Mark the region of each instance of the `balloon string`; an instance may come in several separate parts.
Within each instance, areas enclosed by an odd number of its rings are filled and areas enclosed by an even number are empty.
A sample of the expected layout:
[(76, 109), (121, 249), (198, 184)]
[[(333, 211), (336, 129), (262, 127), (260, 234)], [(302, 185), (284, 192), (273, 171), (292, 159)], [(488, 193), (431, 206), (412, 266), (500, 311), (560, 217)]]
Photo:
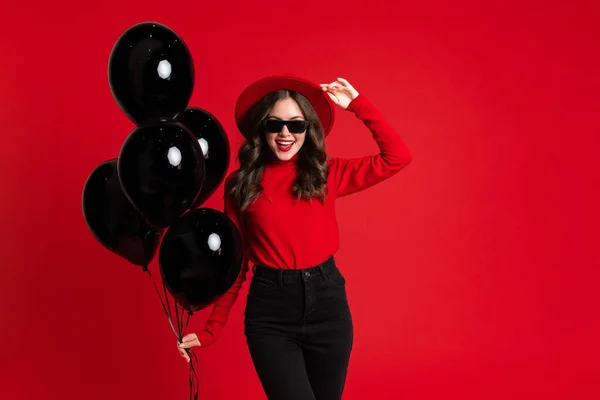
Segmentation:
[(184, 321), (183, 316), (184, 318), (184, 309), (181, 307), (179, 307), (179, 309), (181, 312), (181, 313), (178, 317), (179, 319), (179, 323), (180, 329), (183, 333), (184, 326), (183, 325)]
[(197, 400), (199, 395), (199, 384), (198, 375), (194, 366), (198, 364), (198, 359), (195, 353), (191, 352), (190, 371), (189, 377), (190, 381), (190, 400)]
[[(185, 310), (175, 301), (173, 302), (175, 314), (176, 314), (177, 330), (174, 327), (169, 298), (166, 287), (163, 281), (163, 288), (165, 297), (164, 302), (155, 280), (149, 269), (145, 268), (144, 269), (148, 274), (154, 286), (164, 311), (167, 317), (172, 330), (179, 341), (182, 342), (183, 338), (183, 333), (187, 329), (192, 312), (189, 312), (184, 318)], [(190, 400), (198, 400), (199, 394), (199, 380), (197, 372), (198, 359), (196, 354), (190, 349), (185, 349), (186, 352), (190, 358), (189, 382), (190, 386)], [(181, 317), (178, 315), (181, 309)]]
[(157, 285), (152, 274), (151, 274), (150, 270), (146, 270), (154, 286), (162, 306), (171, 327), (176, 337), (178, 337), (178, 334), (173, 324), (173, 322), (170, 313), (170, 308), (168, 311), (167, 307), (164, 302)]
[(189, 319), (189, 314), (188, 312), (188, 317), (185, 317), (185, 311), (182, 307), (181, 309), (181, 312), (182, 328), (184, 332), (185, 330), (186, 332)]
[(174, 301), (175, 316), (177, 324), (178, 330), (178, 331), (181, 336), (180, 340), (184, 339), (183, 338), (182, 329), (183, 329), (181, 321), (182, 321), (182, 318), (180, 318), (180, 309), (179, 305), (175, 302)]
[(186, 319), (184, 331), (185, 329), (186, 331), (189, 324), (189, 321), (192, 314), (190, 313), (188, 313)]
[[(163, 290), (165, 298), (166, 307), (168, 311), (168, 315), (171, 322), (172, 320), (172, 316), (169, 298), (169, 295), (168, 297), (166, 286), (163, 280)], [(176, 331), (175, 335), (176, 334), (177, 339), (181, 341), (182, 339), (182, 337)]]
[[(177, 305), (178, 304), (174, 304), (175, 312), (175, 319), (178, 332), (181, 336), (181, 330), (182, 332), (181, 325), (179, 315), (179, 309)], [(179, 338), (182, 339), (183, 337)]]

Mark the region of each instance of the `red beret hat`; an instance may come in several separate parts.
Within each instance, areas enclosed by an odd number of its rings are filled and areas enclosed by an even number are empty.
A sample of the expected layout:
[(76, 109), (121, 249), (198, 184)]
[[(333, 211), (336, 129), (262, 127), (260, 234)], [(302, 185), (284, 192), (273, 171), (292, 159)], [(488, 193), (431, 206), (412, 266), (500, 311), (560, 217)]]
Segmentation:
[(236, 103), (235, 110), (235, 118), (238, 129), (243, 135), (242, 122), (248, 110), (265, 96), (270, 93), (277, 90), (288, 90), (297, 92), (306, 97), (313, 107), (322, 125), (324, 131), (324, 135), (327, 136), (332, 128), (335, 116), (334, 104), (329, 98), (326, 92), (322, 90), (320, 86), (309, 81), (292, 75), (277, 75), (263, 78), (256, 81), (249, 85), (240, 95)]

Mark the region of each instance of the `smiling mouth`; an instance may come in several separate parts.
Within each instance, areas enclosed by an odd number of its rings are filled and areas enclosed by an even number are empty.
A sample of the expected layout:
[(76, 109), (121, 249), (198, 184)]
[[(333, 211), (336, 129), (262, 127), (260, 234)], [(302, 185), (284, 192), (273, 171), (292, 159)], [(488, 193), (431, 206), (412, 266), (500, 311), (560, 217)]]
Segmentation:
[(277, 140), (276, 143), (276, 144), (280, 146), (285, 147), (289, 146), (295, 143), (294, 141), (281, 141)]
[(284, 141), (276, 140), (275, 142), (279, 151), (283, 152), (287, 152), (291, 150), (295, 141)]

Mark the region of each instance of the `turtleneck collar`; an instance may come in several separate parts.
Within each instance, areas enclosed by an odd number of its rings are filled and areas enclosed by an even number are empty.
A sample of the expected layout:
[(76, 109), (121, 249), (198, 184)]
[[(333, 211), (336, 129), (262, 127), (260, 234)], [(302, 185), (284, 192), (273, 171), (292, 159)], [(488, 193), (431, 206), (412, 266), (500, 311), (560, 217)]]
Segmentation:
[(269, 148), (269, 150), (266, 162), (266, 167), (274, 167), (278, 168), (283, 167), (295, 167), (298, 159), (299, 153), (296, 153), (291, 159), (287, 160), (280, 160)]

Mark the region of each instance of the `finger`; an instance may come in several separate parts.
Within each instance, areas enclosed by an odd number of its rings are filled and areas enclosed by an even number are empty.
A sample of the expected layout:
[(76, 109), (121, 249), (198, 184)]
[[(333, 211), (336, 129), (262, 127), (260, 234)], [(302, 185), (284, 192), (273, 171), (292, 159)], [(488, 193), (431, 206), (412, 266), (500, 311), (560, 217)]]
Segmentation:
[(350, 86), (349, 82), (346, 79), (339, 77), (336, 79), (343, 84), (345, 86)]
[(190, 343), (198, 342), (198, 339), (196, 335), (195, 334), (191, 334), (190, 336), (184, 337), (182, 342), (185, 344)]
[(197, 335), (195, 333), (191, 333), (189, 334), (184, 336), (182, 339), (183, 342), (187, 342), (192, 340), (197, 339)]
[(200, 346), (200, 344), (198, 340), (195, 340), (191, 342), (185, 342), (179, 345), (179, 348), (184, 349), (188, 349), (196, 346)]
[(189, 363), (190, 362), (190, 358), (186, 350), (182, 348), (181, 347), (180, 349), (178, 345), (178, 350), (180, 355)]
[(327, 93), (331, 99), (336, 105), (339, 104), (337, 97), (336, 97), (332, 94), (329, 92), (327, 92)]

